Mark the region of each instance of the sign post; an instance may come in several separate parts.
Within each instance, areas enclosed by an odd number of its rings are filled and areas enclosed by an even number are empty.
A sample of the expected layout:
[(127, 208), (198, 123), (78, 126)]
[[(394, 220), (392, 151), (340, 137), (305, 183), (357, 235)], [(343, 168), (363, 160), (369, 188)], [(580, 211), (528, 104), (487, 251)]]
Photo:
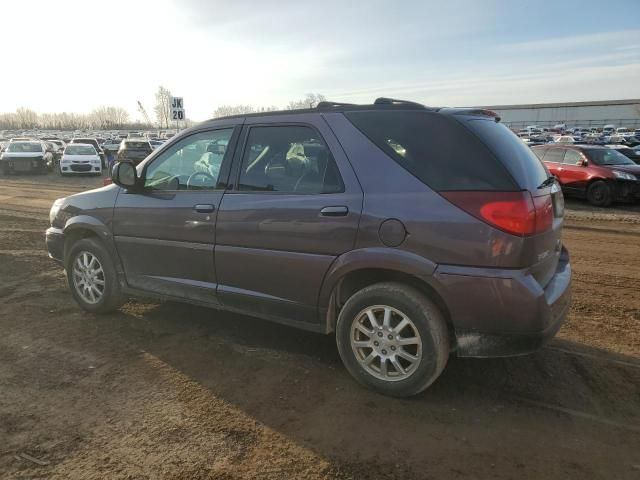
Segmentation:
[(185, 114), (183, 101), (183, 97), (170, 97), (171, 114), (172, 118), (176, 123), (176, 134), (178, 131), (179, 121), (184, 120), (185, 118)]

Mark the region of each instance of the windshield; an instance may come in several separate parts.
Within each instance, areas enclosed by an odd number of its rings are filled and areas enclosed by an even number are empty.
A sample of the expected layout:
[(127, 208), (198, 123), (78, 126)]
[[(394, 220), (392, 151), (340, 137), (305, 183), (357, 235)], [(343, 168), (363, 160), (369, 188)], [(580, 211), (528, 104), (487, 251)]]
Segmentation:
[(42, 146), (40, 143), (30, 142), (11, 142), (7, 148), (7, 152), (20, 153), (42, 153)]
[(591, 161), (598, 165), (635, 165), (634, 162), (624, 155), (615, 150), (611, 149), (594, 149), (586, 151)]
[(66, 148), (65, 153), (67, 155), (96, 155), (96, 151), (94, 147), (90, 145), (82, 144), (76, 144), (74, 145), (70, 145)]

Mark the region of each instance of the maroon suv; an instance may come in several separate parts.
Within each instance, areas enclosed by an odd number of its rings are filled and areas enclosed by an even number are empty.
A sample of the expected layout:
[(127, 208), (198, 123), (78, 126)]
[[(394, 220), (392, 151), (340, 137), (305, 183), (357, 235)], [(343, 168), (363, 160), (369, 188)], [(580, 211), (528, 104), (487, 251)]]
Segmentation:
[(564, 193), (569, 195), (573, 194), (587, 199), (592, 205), (605, 207), (610, 205), (613, 201), (635, 201), (640, 200), (640, 167), (627, 157), (616, 150), (600, 146), (584, 145), (546, 145), (531, 148), (538, 158), (544, 162), (551, 174), (557, 178), (562, 187)]

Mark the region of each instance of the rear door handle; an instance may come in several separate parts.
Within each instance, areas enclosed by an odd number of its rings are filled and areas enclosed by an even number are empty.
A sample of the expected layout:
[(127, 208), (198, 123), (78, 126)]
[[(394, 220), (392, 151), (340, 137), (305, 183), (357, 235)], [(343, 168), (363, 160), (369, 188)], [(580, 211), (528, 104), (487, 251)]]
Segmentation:
[(194, 211), (198, 212), (199, 213), (210, 213), (214, 211), (214, 206), (210, 204), (198, 204), (193, 207)]
[(346, 206), (329, 206), (321, 209), (319, 214), (322, 216), (328, 216), (332, 217), (345, 216), (350, 212)]

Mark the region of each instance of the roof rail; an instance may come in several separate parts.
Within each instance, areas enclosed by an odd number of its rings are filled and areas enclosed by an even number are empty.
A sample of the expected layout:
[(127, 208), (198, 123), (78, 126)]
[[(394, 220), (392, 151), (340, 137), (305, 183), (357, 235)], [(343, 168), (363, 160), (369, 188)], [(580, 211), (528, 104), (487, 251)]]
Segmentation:
[(424, 105), (416, 102), (404, 100), (390, 98), (384, 97), (379, 97), (374, 101), (374, 105), (391, 105), (396, 104), (405, 105), (409, 105), (425, 107)]
[(349, 103), (345, 103), (329, 101), (320, 101), (316, 106), (317, 109), (321, 109), (334, 107), (347, 106), (352, 106), (357, 104)]

